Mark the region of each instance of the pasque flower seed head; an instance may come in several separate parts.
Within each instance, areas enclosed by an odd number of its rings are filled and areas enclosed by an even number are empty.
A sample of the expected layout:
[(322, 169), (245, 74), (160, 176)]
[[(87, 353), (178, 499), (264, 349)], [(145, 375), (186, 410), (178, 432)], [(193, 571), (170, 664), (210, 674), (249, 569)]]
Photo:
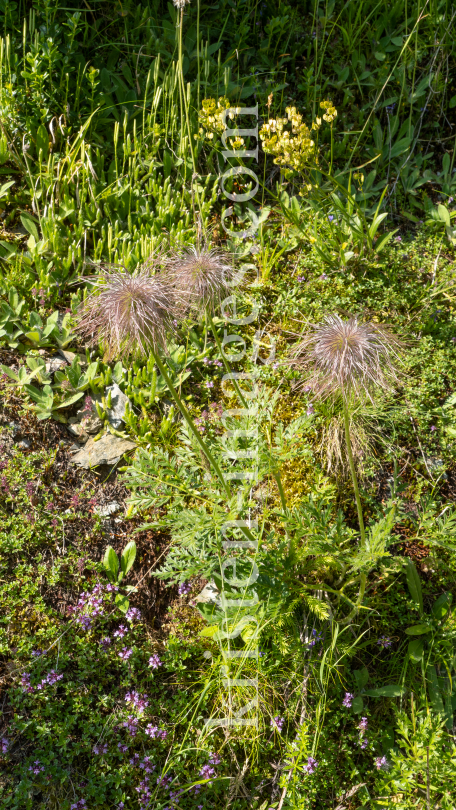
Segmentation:
[(77, 328), (92, 346), (100, 342), (106, 345), (106, 355), (109, 360), (115, 356), (123, 356), (133, 353), (147, 354), (148, 350), (165, 346), (167, 335), (175, 331), (174, 321), (179, 313), (179, 305), (175, 285), (166, 273), (159, 273), (152, 275), (150, 265), (141, 268), (136, 274), (131, 274), (124, 268), (105, 268), (95, 280), (95, 287), (80, 309)]
[(362, 322), (354, 315), (345, 320), (337, 315), (328, 315), (318, 324), (312, 327), (302, 338), (295, 348), (291, 362), (293, 366), (304, 373), (302, 385), (311, 386), (315, 396), (322, 398), (329, 395), (341, 395), (346, 398), (351, 395), (359, 396), (365, 393), (372, 401), (372, 393), (375, 388), (388, 389), (397, 378), (397, 366), (402, 348), (401, 341), (384, 326), (370, 322)]

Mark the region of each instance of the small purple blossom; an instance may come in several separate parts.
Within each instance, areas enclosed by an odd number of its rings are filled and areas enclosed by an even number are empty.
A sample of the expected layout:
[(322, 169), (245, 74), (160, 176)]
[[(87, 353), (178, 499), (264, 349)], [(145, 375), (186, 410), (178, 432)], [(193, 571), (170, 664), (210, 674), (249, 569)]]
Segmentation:
[(131, 691), (133, 692), (128, 692), (125, 696), (125, 702), (132, 704), (138, 711), (141, 715), (144, 712), (145, 708), (149, 705), (149, 701), (147, 695), (141, 695), (135, 690)]
[(155, 669), (162, 665), (163, 662), (161, 660), (158, 654), (153, 654), (149, 659), (148, 663), (151, 668)]
[[(200, 771), (199, 774), (203, 779), (209, 779), (209, 781), (211, 777), (215, 775), (215, 770), (212, 766), (208, 764), (203, 766)], [(208, 783), (211, 784), (211, 781)]]
[(105, 744), (98, 744), (93, 747), (93, 752), (97, 755), (103, 755), (107, 753), (108, 747), (107, 743), (103, 743)]
[(272, 719), (270, 724), (273, 729), (277, 729), (278, 732), (281, 733), (284, 722), (284, 718), (280, 716), (277, 716)]
[(82, 799), (80, 799), (75, 803), (70, 806), (70, 810), (83, 810), (86, 806), (86, 800)]
[(133, 652), (132, 648), (129, 648), (125, 647), (118, 653), (118, 657), (122, 658), (121, 659), (121, 660), (126, 661), (129, 659)]
[(360, 746), (362, 750), (366, 749), (368, 745), (368, 740), (365, 736), (360, 742)]
[(137, 733), (138, 729), (139, 719), (133, 715), (129, 715), (126, 721), (122, 724), (127, 730), (131, 737), (135, 737)]
[(430, 432), (435, 432), (437, 429), (438, 428), (434, 425), (431, 425), (430, 430)]
[(366, 731), (368, 727), (368, 721), (366, 717), (362, 717), (358, 725), (358, 729), (362, 732)]
[(328, 221), (331, 222), (334, 220), (334, 216), (332, 215), (328, 215)]
[(190, 582), (184, 582), (179, 585), (178, 592), (179, 596), (183, 596), (188, 595), (188, 594), (191, 590), (192, 587)]
[(306, 773), (310, 774), (314, 773), (318, 766), (318, 762), (311, 756), (309, 756), (308, 759), (307, 763), (304, 767), (303, 765), (303, 769)]
[(145, 733), (149, 736), (154, 739), (156, 738), (164, 740), (167, 736), (167, 732), (166, 730), (153, 725), (150, 722), (145, 729)]
[(209, 763), (216, 765), (220, 764), (221, 761), (221, 757), (216, 753), (211, 753), (209, 757)]
[(400, 236), (396, 236), (395, 239), (396, 242), (402, 242), (402, 237)]
[(313, 415), (315, 411), (314, 407), (312, 403), (309, 403), (306, 413), (307, 416)]
[(32, 774), (37, 775), (45, 771), (45, 767), (41, 764), (39, 760), (35, 760), (30, 767), (29, 765), (28, 771), (34, 773)]
[(139, 621), (141, 618), (141, 613), (138, 608), (133, 607), (128, 609), (125, 615), (125, 618), (129, 621), (135, 621), (133, 620)]
[(354, 698), (354, 694), (347, 692), (346, 692), (343, 700), (342, 703), (343, 706), (349, 708), (353, 705), (352, 704)]
[(128, 628), (125, 625), (121, 624), (118, 628), (113, 634), (115, 638), (123, 638), (126, 634), (128, 632)]
[(375, 759), (375, 765), (378, 770), (388, 770), (389, 766), (386, 756), (382, 756)]
[(30, 682), (31, 676), (29, 673), (24, 673), (21, 677), (21, 685), (23, 689), (26, 693), (30, 694), (34, 692), (34, 687), (32, 687)]
[(1, 752), (2, 754), (6, 754), (10, 746), (10, 742), (6, 737), (2, 737), (0, 741)]
[(100, 640), (100, 644), (103, 648), (105, 650), (108, 648), (111, 643), (111, 641), (110, 637), (104, 637), (104, 638)]
[(378, 645), (385, 649), (391, 647), (393, 643), (393, 642), (391, 638), (386, 636), (381, 636), (377, 641)]
[(119, 742), (117, 747), (121, 753), (125, 753), (128, 752), (128, 746)]

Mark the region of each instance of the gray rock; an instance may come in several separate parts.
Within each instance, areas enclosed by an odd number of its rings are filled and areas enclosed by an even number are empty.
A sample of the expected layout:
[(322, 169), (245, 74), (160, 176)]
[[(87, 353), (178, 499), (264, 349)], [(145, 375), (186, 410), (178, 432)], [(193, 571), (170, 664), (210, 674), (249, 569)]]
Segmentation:
[(118, 438), (108, 433), (102, 436), (100, 440), (96, 441), (92, 438), (87, 441), (86, 445), (73, 456), (72, 461), (79, 466), (87, 469), (101, 465), (113, 465), (117, 464), (125, 453), (136, 448), (136, 444), (131, 441)]
[(23, 439), (19, 441), (18, 441), (16, 445), (18, 447), (25, 450), (30, 448), (30, 443), (28, 440), (24, 439)]
[(98, 434), (103, 427), (103, 423), (96, 413), (97, 412), (92, 412), (92, 414), (82, 420), (81, 425), (82, 430), (89, 434)]
[(45, 365), (46, 371), (49, 373), (53, 373), (58, 370), (67, 365), (67, 361), (61, 358), (57, 357), (52, 357)]
[(77, 437), (82, 441), (85, 442), (89, 439), (89, 435), (81, 424), (77, 422), (73, 423), (67, 425), (67, 429), (70, 434)]
[(12, 421), (12, 422), (7, 423), (6, 428), (11, 431), (13, 438), (20, 432), (20, 427), (18, 423)]
[(115, 501), (109, 503), (102, 506), (96, 507), (94, 510), (95, 514), (101, 517), (107, 517), (113, 514), (121, 509), (121, 507), (119, 503)]
[(61, 349), (59, 349), (58, 352), (65, 361), (70, 365), (75, 357), (77, 357), (79, 361), (81, 367), (87, 367), (87, 361), (85, 355), (81, 354), (77, 354), (73, 352)]
[(106, 410), (108, 420), (114, 429), (120, 429), (124, 420), (127, 401), (129, 404), (129, 398), (124, 394), (116, 383), (106, 388), (106, 398), (110, 392), (111, 394), (111, 408)]
[(211, 580), (195, 598), (194, 601), (198, 603), (212, 603), (216, 604), (218, 601), (219, 591), (214, 582)]

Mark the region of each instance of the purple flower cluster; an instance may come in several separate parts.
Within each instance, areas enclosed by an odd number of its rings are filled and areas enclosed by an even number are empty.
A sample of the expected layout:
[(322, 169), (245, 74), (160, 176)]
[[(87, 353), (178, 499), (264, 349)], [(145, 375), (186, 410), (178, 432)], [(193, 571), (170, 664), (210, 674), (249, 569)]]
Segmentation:
[(167, 736), (167, 732), (166, 730), (153, 725), (150, 722), (145, 729), (145, 733), (152, 738), (156, 738), (164, 740)]
[(308, 759), (307, 764), (303, 766), (303, 770), (307, 773), (309, 774), (313, 774), (317, 768), (318, 766), (318, 762), (311, 756), (309, 756)]
[(28, 771), (33, 773), (34, 775), (38, 775), (46, 770), (42, 764), (41, 764), (39, 760), (36, 760), (29, 766)]
[(105, 650), (108, 648), (111, 643), (111, 641), (110, 637), (104, 637), (104, 638), (100, 640), (100, 644), (103, 648)]
[(190, 582), (184, 582), (179, 585), (178, 592), (179, 596), (184, 596), (189, 594), (187, 593), (190, 593), (192, 586)]
[(70, 809), (71, 810), (84, 810), (85, 807), (86, 809), (86, 800), (82, 799), (80, 799), (75, 803), (71, 804)]
[(123, 638), (129, 630), (124, 624), (120, 624), (118, 628), (113, 634), (115, 638)]
[(82, 592), (76, 606), (69, 606), (68, 612), (76, 617), (76, 621), (84, 627), (88, 631), (92, 625), (95, 618), (104, 614), (104, 593), (111, 593), (118, 590), (117, 586), (110, 584), (104, 585), (97, 583), (91, 592)]
[(117, 747), (121, 753), (126, 753), (128, 750), (128, 746), (119, 742)]
[[(207, 779), (210, 780), (212, 776), (214, 776), (216, 772), (215, 773), (215, 769), (212, 765), (208, 764), (202, 767), (199, 773), (199, 774), (203, 779)], [(212, 781), (209, 781), (209, 785), (212, 784)]]
[(322, 640), (322, 634), (320, 633), (319, 632), (317, 636), (317, 630), (314, 628), (312, 631), (312, 636), (309, 642), (308, 641), (308, 646), (309, 648), (313, 648), (316, 644), (318, 642)]
[(362, 732), (364, 732), (367, 730), (368, 726), (368, 721), (366, 717), (362, 717), (361, 720), (358, 725), (358, 729)]
[(375, 765), (378, 770), (388, 770), (389, 766), (386, 756), (382, 756), (375, 759)]
[(1, 752), (2, 754), (6, 754), (10, 746), (10, 742), (6, 737), (2, 737), (0, 740), (0, 746)]
[(141, 762), (139, 755), (135, 754), (134, 759), (130, 760), (130, 764), (137, 766), (144, 771), (144, 777), (143, 779), (136, 788), (139, 795), (139, 802), (141, 806), (148, 806), (152, 795), (149, 785), (150, 775), (155, 769), (155, 765), (151, 764), (149, 756), (145, 756)]
[(148, 663), (151, 668), (155, 669), (162, 665), (162, 662), (158, 654), (153, 654), (149, 659)]
[(125, 647), (118, 653), (118, 657), (122, 658), (121, 659), (121, 660), (126, 661), (129, 659), (133, 652), (132, 648), (129, 648)]
[(280, 716), (277, 716), (272, 719), (270, 724), (273, 729), (277, 729), (278, 732), (281, 733), (284, 722), (284, 718)]
[(354, 698), (354, 694), (347, 692), (346, 692), (343, 700), (342, 703), (343, 706), (349, 708), (353, 705), (352, 704)]
[(135, 621), (133, 620), (139, 621), (141, 618), (141, 613), (138, 608), (133, 607), (128, 609), (125, 615), (125, 618), (130, 622)]
[(107, 743), (103, 743), (105, 744), (98, 744), (93, 747), (93, 752), (98, 755), (103, 755), (107, 753), (108, 747)]
[(377, 640), (377, 644), (383, 648), (386, 649), (392, 646), (393, 642), (391, 638), (386, 636), (382, 636)]
[(149, 701), (147, 695), (141, 695), (135, 690), (131, 691), (133, 692), (128, 692), (125, 696), (125, 702), (133, 705), (136, 709), (139, 714), (143, 714), (145, 708), (149, 705)]
[(138, 731), (139, 719), (133, 715), (128, 715), (127, 720), (122, 724), (127, 730), (131, 737), (135, 737)]
[(44, 686), (49, 685), (53, 685), (64, 677), (62, 673), (58, 674), (55, 670), (51, 670), (46, 677), (41, 680), (34, 688), (30, 683), (31, 677), (30, 673), (24, 673), (21, 677), (21, 684), (23, 691), (29, 694), (42, 690)]

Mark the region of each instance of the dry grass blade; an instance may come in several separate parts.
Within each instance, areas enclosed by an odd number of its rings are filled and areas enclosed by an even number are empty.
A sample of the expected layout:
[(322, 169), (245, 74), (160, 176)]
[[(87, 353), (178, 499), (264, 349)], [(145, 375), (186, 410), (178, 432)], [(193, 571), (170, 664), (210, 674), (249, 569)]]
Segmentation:
[(302, 386), (310, 386), (315, 396), (321, 398), (331, 395), (341, 394), (345, 399), (352, 395), (358, 396), (366, 394), (372, 402), (372, 393), (375, 388), (391, 389), (393, 382), (398, 382), (397, 369), (403, 347), (401, 341), (384, 326), (368, 322), (363, 323), (354, 315), (345, 321), (337, 315), (328, 315), (305, 335), (295, 348), (291, 361), (292, 365), (303, 373)]
[(104, 268), (95, 280), (95, 287), (81, 307), (78, 318), (77, 329), (90, 345), (95, 345), (100, 342), (106, 346), (106, 359), (131, 354), (146, 354), (150, 350), (154, 351), (158, 347), (166, 347), (166, 337), (175, 330), (176, 320), (180, 315), (181, 309), (174, 284), (167, 274), (152, 275), (150, 264), (140, 269), (136, 274), (129, 274), (125, 268), (114, 267)]

